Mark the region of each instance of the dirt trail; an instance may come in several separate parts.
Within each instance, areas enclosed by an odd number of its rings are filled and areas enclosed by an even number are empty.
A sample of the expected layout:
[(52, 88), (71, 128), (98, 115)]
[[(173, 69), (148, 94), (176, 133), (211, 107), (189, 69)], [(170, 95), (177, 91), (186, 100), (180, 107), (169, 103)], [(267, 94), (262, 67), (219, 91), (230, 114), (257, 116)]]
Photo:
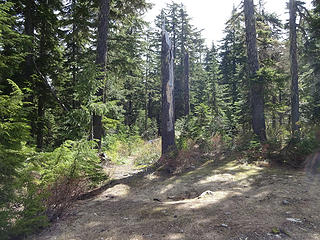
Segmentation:
[(162, 239), (167, 240), (187, 239), (192, 240), (248, 240), (279, 239), (320, 240), (320, 190), (317, 183), (307, 178), (303, 172), (299, 172), (245, 165), (241, 165), (235, 161), (228, 162), (224, 158), (219, 160), (203, 162), (189, 172), (176, 176), (167, 177), (159, 176), (153, 173), (130, 177), (129, 176), (137, 172), (132, 162), (125, 166), (114, 166), (109, 168), (118, 184), (106, 189), (100, 194), (93, 198), (77, 202), (69, 215), (64, 217), (40, 234), (32, 237), (32, 240), (150, 240)]

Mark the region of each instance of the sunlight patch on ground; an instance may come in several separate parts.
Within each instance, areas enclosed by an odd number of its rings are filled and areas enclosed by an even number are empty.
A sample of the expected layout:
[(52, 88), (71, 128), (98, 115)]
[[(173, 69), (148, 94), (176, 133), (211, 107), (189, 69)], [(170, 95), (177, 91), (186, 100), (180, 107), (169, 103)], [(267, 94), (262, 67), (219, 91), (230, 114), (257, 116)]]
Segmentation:
[(182, 234), (176, 233), (172, 233), (174, 234), (170, 234), (166, 237), (168, 237), (168, 239), (173, 240), (177, 240), (184, 239), (184, 235)]
[(169, 184), (165, 186), (160, 192), (160, 194), (163, 194), (167, 192), (173, 188), (174, 188), (175, 185), (173, 184)]
[[(233, 195), (233, 192), (231, 191), (215, 191), (212, 196), (208, 196), (201, 198), (197, 198), (186, 200), (183, 201), (183, 204), (177, 206), (176, 209), (183, 210), (188, 209), (186, 210), (193, 209), (199, 209), (207, 207), (209, 205), (210, 205), (221, 202), (222, 201), (231, 195)], [(182, 201), (179, 202), (182, 203)]]
[(215, 182), (216, 181), (221, 180), (222, 176), (224, 179), (228, 179), (232, 181), (234, 180), (234, 177), (230, 174), (225, 174), (221, 175), (218, 175), (208, 176), (203, 179), (202, 178), (199, 182), (198, 180), (198, 184), (206, 184), (211, 182)]
[(138, 235), (131, 237), (130, 240), (143, 240), (144, 238), (140, 236), (136, 236)]
[(87, 223), (86, 226), (86, 227), (93, 228), (102, 224), (101, 222), (91, 221)]
[(144, 179), (151, 181), (156, 179), (160, 179), (158, 178), (160, 177), (155, 174), (149, 174), (145, 176), (144, 175)]
[(131, 189), (128, 185), (124, 184), (118, 184), (113, 187), (108, 189), (101, 194), (99, 198), (105, 200), (105, 197), (108, 196), (124, 198), (125, 197), (130, 193), (130, 189)]

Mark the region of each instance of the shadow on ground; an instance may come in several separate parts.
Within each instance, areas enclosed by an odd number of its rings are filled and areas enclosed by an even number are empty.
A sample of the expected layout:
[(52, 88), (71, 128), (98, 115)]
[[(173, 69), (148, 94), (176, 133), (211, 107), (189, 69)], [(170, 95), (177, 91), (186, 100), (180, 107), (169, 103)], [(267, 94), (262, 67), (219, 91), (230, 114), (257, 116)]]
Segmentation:
[(130, 240), (165, 239), (169, 240), (182, 239), (198, 240), (215, 239), (246, 240), (281, 239), (320, 239), (320, 192), (316, 182), (312, 182), (301, 172), (274, 168), (240, 164), (230, 157), (225, 158), (221, 155), (220, 159), (199, 161), (199, 165), (182, 174), (173, 176), (162, 176), (150, 171), (142, 172), (129, 177), (113, 181), (80, 200), (68, 215), (40, 234), (32, 237), (31, 239), (51, 240), (56, 239), (103, 240)]

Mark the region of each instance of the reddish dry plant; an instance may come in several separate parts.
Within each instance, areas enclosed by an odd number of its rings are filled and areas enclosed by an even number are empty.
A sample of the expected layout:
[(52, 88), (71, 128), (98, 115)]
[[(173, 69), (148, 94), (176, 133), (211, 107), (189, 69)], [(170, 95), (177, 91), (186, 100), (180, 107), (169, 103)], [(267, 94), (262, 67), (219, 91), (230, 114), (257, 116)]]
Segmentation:
[(71, 207), (73, 202), (77, 200), (79, 196), (85, 192), (87, 188), (87, 181), (82, 179), (70, 179), (65, 177), (57, 181), (47, 189), (49, 194), (48, 198), (46, 198), (45, 203), (46, 209), (46, 214), (51, 222), (60, 217), (67, 212), (67, 210)]

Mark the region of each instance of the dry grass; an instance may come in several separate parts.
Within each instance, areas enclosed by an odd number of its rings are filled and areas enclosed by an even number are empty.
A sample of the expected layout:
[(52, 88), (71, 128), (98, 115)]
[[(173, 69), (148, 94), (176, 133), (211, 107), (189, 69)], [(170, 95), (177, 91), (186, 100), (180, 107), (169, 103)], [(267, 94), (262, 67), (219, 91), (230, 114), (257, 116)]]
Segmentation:
[[(126, 180), (106, 190), (95, 198), (79, 202), (72, 210), (72, 214), (66, 217), (41, 234), (30, 238), (34, 240), (63, 240), (67, 239), (84, 240), (125, 240), (129, 239), (152, 240), (162, 239), (167, 240), (181, 239), (198, 240), (250, 240), (279, 239), (316, 240), (320, 239), (320, 190), (317, 182), (310, 181), (303, 172), (246, 164), (240, 164), (236, 161), (232, 161), (224, 155), (220, 155), (209, 161), (205, 161), (199, 156), (192, 158), (197, 160), (189, 171), (166, 177), (153, 173)], [(185, 159), (190, 157), (189, 153), (182, 153), (180, 158)], [(287, 220), (293, 218), (301, 221), (295, 222)], [(200, 197), (206, 190), (210, 193)]]

